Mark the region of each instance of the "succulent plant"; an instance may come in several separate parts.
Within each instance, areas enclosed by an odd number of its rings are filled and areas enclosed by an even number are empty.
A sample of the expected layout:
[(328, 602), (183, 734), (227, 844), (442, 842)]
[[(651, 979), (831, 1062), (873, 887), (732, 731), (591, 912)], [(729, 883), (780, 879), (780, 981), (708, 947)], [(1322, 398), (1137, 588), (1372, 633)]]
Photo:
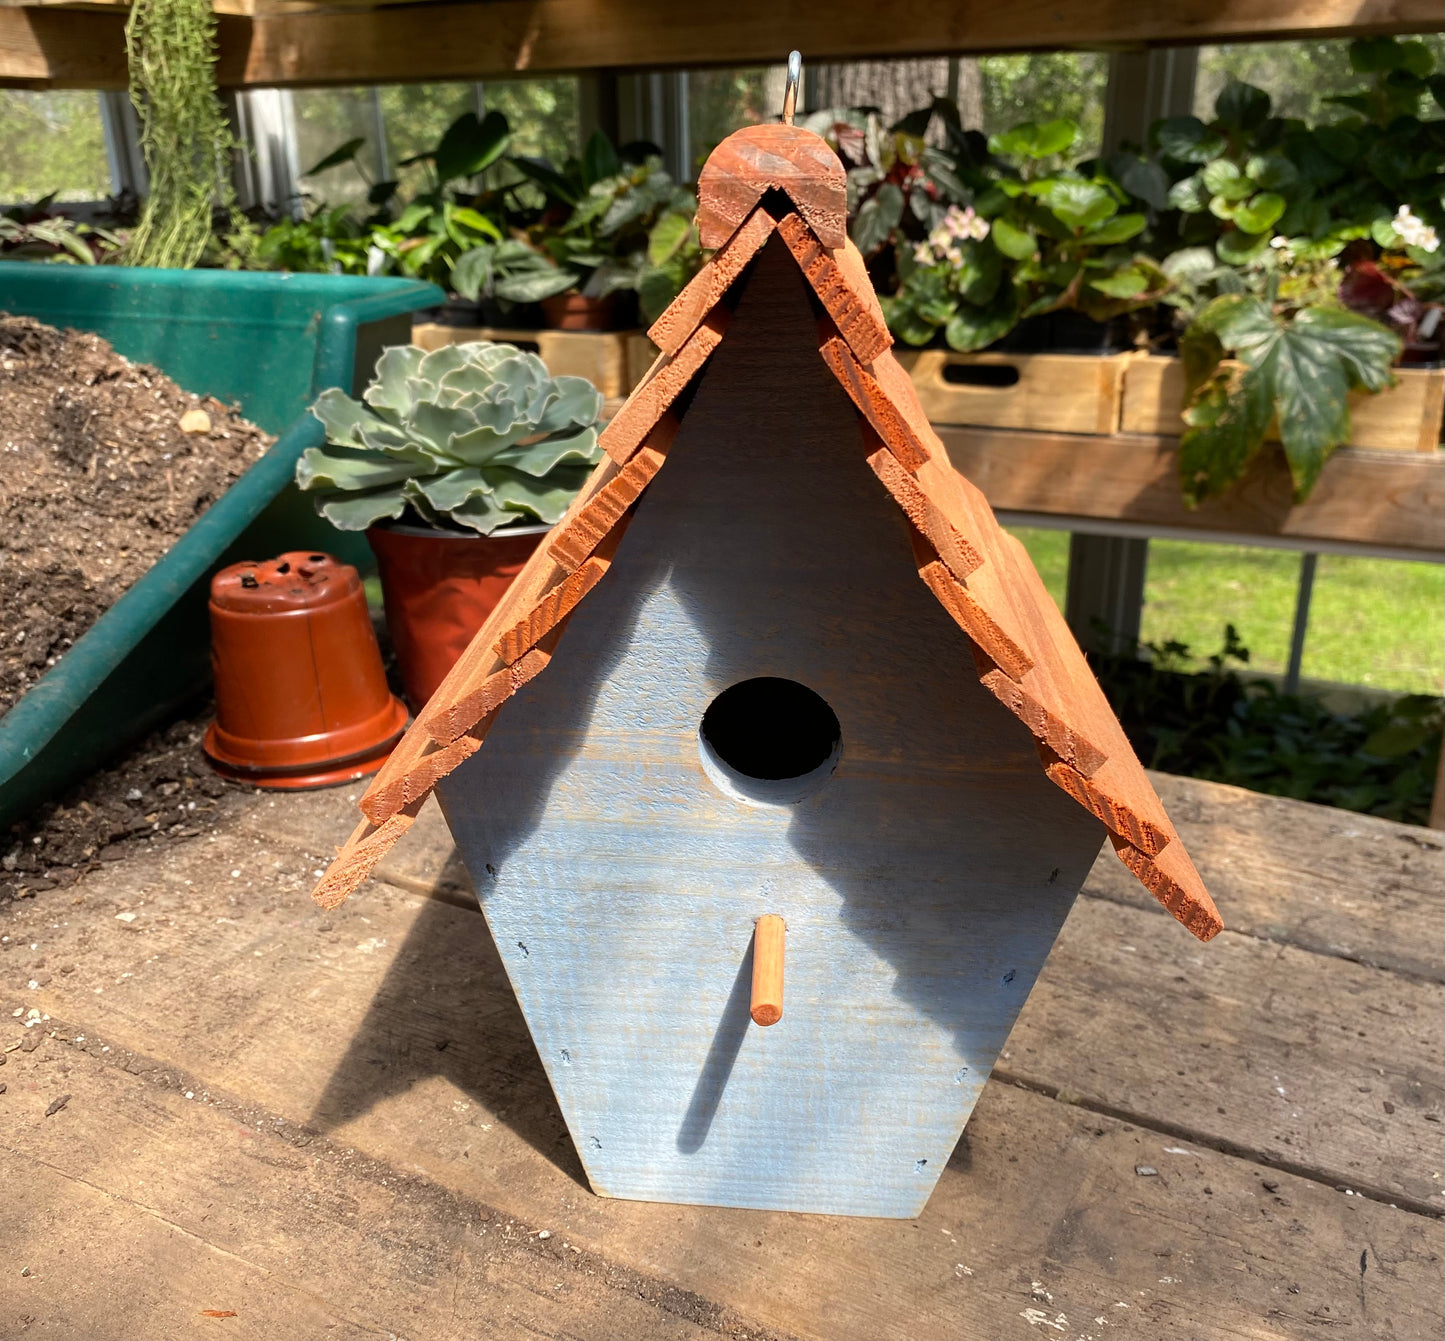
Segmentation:
[(321, 394), (311, 411), (327, 429), (327, 447), (306, 449), (297, 465), (297, 485), (316, 494), (316, 510), (341, 530), (361, 530), (381, 520), (399, 518), (409, 508), (429, 524), (453, 523), (488, 535), (511, 524), (558, 521), (601, 454), (595, 429), (603, 398), (586, 378), (550, 375), (538, 357), (507, 344), (476, 342), (445, 346), (430, 353), (414, 346), (388, 347), (378, 361), (375, 375), (359, 402), (334, 387)]

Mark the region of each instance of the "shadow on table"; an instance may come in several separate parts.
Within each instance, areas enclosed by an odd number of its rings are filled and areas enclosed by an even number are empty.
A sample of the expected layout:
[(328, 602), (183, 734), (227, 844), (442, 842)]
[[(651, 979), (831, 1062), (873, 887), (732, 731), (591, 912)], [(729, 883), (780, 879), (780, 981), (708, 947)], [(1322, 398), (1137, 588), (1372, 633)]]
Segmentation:
[[(321, 1132), (331, 1132), (429, 1078), (441, 1076), (583, 1187), (587, 1180), (480, 910), (432, 897), (424, 905), (381, 984), (346, 1053), (329, 1080), (309, 1122)], [(470, 886), (460, 858), (453, 852), (436, 885), (441, 891), (466, 890)]]

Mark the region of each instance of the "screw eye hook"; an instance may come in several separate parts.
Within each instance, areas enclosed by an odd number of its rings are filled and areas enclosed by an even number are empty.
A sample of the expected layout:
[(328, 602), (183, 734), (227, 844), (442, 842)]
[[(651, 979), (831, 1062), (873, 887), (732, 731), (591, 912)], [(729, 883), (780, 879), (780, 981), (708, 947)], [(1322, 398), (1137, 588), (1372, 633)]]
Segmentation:
[(793, 125), (798, 91), (801, 75), (801, 53), (795, 49), (788, 55), (785, 90), (782, 113), (782, 125)]

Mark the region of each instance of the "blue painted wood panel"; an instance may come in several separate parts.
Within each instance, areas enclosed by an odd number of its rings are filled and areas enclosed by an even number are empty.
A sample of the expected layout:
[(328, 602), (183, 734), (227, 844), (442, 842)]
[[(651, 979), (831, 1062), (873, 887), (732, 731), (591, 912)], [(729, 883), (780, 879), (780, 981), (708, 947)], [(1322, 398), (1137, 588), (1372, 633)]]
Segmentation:
[[(644, 497), (608, 576), (577, 610), (550, 667), (507, 704), (481, 751), (439, 786), (439, 795), (594, 1190), (607, 1196), (906, 1218), (922, 1210), (1099, 846), (1103, 828), (1045, 779), (1029, 733), (978, 684), (965, 639), (916, 576), (903, 517), (866, 465), (853, 408), (817, 356), (813, 315), (796, 269), (774, 242), (760, 259), (723, 345), (705, 373), (665, 467)], [(838, 768), (814, 794), (790, 806), (744, 803), (704, 774), (697, 735), (704, 709), (723, 688), (757, 675), (793, 678), (824, 696), (842, 725)], [(767, 911), (788, 921), (784, 1018), (765, 1030), (748, 1019), (752, 920)]]

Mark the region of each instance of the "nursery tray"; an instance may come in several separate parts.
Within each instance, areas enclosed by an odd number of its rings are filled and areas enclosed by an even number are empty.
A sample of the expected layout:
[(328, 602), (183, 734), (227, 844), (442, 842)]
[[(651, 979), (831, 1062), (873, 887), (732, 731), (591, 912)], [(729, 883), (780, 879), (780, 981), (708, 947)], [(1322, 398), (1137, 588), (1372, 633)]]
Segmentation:
[[(1348, 400), (1352, 431), (1350, 445), (1357, 448), (1430, 453), (1439, 448), (1445, 400), (1445, 368), (1397, 368), (1397, 386), (1377, 395), (1356, 392)], [(1178, 358), (1153, 356), (1131, 359), (1124, 374), (1120, 432), (1177, 436), (1184, 430), (1180, 415), (1184, 388), (1183, 368)], [(1277, 427), (1271, 426), (1269, 437), (1277, 441)]]
[(0, 827), (8, 825), (161, 723), (201, 690), (209, 675), (207, 596), (210, 574), (227, 562), (314, 546), (357, 562), (371, 560), (360, 537), (346, 536), (323, 523), (292, 484), (295, 462), (305, 448), (323, 442), (322, 426), (304, 410), (316, 393), (331, 385), (353, 390), (368, 379), (382, 346), (409, 340), (410, 312), (436, 303), (440, 291), (420, 281), (358, 277), (63, 267), (0, 262), (0, 312), (32, 316), (49, 324), (96, 332), (129, 359), (154, 364), (186, 390), (238, 403), (246, 417), (279, 436), (273, 447), (216, 502), (0, 720)]
[(538, 354), (552, 376), (573, 375), (588, 378), (607, 399), (625, 396), (641, 381), (657, 355), (657, 349), (642, 331), (572, 331), (455, 326), (436, 323), (417, 323), (412, 340), (421, 347), (432, 350), (448, 345), (482, 340), (507, 343)]
[(908, 351), (894, 347), (899, 363), (909, 372), (925, 413), (934, 423), (1084, 434), (1109, 434), (1118, 430), (1125, 367), (1134, 357), (1128, 354), (1104, 355), (979, 353), (961, 354), (945, 350)]

